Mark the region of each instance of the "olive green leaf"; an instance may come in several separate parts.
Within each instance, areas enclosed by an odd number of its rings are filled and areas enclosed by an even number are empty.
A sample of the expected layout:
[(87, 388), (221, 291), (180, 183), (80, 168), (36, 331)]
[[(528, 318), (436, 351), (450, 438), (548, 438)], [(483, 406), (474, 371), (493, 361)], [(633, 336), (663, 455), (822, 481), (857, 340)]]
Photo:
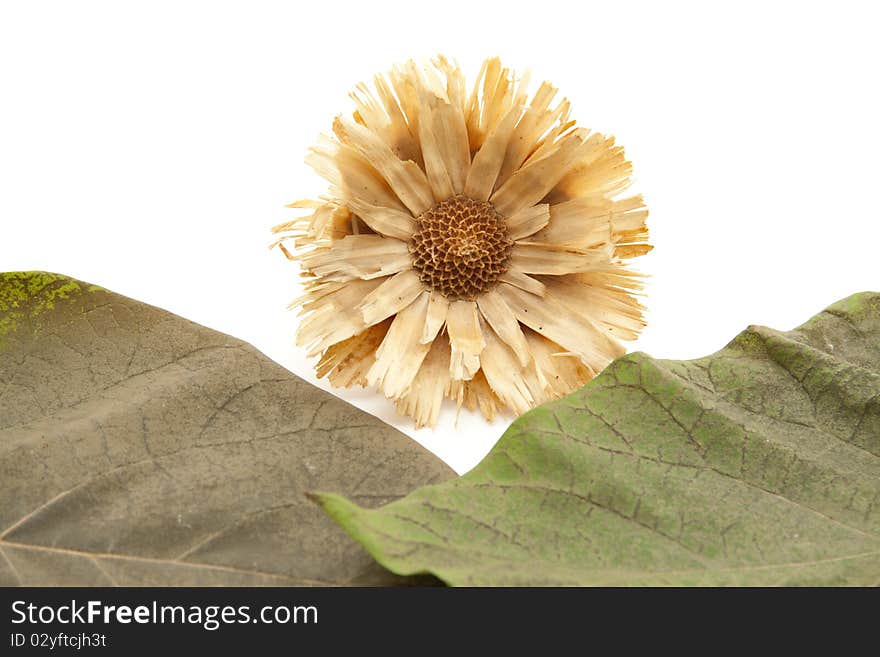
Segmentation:
[(432, 573), (453, 585), (875, 585), (880, 583), (880, 293), (861, 293), (837, 303), (791, 333), (751, 326), (717, 354), (691, 361), (655, 360), (639, 352), (618, 359), (589, 385), (567, 397), (534, 410), (513, 423), (484, 461), (460, 479), (421, 488), (404, 498), (374, 510), (365, 509), (336, 494), (318, 494), (314, 498), (382, 564), (398, 574)]
[(394, 584), (403, 582), (380, 566), (302, 494), (308, 489), (333, 487), (365, 505), (387, 503), (421, 485), (453, 477), (453, 471), (410, 439), (371, 416), (297, 378), (247, 344), (163, 311), (64, 276), (42, 273), (0, 273), (0, 585), (223, 585)]

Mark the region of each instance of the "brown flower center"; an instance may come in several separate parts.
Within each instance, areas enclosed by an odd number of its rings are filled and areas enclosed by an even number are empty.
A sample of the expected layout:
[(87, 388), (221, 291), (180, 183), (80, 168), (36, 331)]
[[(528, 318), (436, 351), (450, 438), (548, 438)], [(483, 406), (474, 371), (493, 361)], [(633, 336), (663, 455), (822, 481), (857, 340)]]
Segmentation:
[(512, 243), (508, 238), (506, 222), (491, 204), (459, 195), (443, 201), (421, 215), (417, 221), (417, 229), (410, 244), (413, 266), (423, 283), (450, 299), (472, 300), (492, 287), (506, 270)]

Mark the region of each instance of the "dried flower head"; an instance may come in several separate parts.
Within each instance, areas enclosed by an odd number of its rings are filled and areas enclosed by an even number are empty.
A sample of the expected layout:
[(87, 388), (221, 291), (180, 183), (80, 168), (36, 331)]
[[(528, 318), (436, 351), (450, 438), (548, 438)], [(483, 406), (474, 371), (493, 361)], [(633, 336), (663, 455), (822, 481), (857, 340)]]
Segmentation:
[(316, 372), (338, 386), (376, 386), (419, 426), (435, 424), (444, 395), (491, 418), (504, 406), (518, 413), (579, 388), (624, 350), (619, 341), (634, 339), (643, 327), (640, 275), (625, 268), (625, 260), (648, 252), (645, 206), (640, 196), (617, 198), (630, 183), (631, 165), (613, 139), (574, 125), (567, 100), (552, 104), (557, 91), (546, 81), (529, 98), (526, 78), (518, 79), (496, 59), (486, 60), (469, 95), (461, 71), (442, 56), (423, 68), (411, 62), (375, 79), (373, 91), (362, 83), (352, 95), (357, 107), (351, 118), (337, 117), (331, 137), (323, 136), (306, 160), (332, 185), (321, 201), (302, 201), (291, 205), (309, 214), (275, 228), (284, 254), (300, 262), (306, 294), (294, 303), (304, 314), (296, 340), (319, 359)]

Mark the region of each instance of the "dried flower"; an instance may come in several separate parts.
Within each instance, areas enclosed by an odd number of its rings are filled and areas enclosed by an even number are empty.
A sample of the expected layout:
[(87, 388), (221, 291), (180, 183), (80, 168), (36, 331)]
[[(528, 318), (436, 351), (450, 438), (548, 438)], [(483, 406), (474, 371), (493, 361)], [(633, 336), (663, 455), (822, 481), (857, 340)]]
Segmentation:
[(328, 196), (291, 205), (310, 213), (276, 228), (283, 253), (301, 264), (306, 294), (295, 302), (303, 314), (296, 341), (320, 357), (316, 371), (337, 386), (376, 386), (419, 426), (435, 424), (444, 395), (491, 418), (504, 406), (518, 413), (579, 388), (624, 350), (618, 340), (633, 340), (643, 327), (640, 275), (623, 267), (623, 261), (648, 252), (645, 206), (641, 196), (616, 198), (630, 183), (631, 165), (613, 139), (574, 125), (567, 100), (551, 105), (557, 90), (545, 81), (529, 100), (526, 77), (519, 80), (495, 58), (486, 61), (469, 96), (462, 72), (442, 56), (423, 68), (411, 62), (374, 79), (374, 91), (363, 84), (351, 95), (358, 107), (351, 118), (337, 117), (331, 137), (323, 136), (306, 160), (332, 184)]

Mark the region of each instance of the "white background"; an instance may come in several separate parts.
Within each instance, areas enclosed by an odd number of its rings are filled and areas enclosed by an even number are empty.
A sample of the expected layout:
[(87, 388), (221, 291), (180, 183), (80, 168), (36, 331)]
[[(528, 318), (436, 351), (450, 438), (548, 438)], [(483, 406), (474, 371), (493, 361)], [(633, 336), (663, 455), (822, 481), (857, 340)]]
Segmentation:
[[(354, 84), (401, 61), (444, 53), (460, 62), (471, 80), (484, 56), (497, 55), (516, 70), (531, 68), (534, 79), (550, 79), (571, 101), (579, 123), (617, 136), (635, 165), (637, 188), (647, 198), (655, 252), (641, 260), (641, 269), (651, 274), (649, 327), (635, 347), (658, 357), (687, 358), (714, 352), (749, 323), (791, 329), (823, 307), (855, 291), (880, 288), (878, 183), (880, 149), (877, 18), (870, 3), (548, 2), (209, 2), (79, 2), (2, 2), (0, 18), (0, 270), (41, 269), (65, 273), (156, 305), (249, 341), (292, 370), (314, 382), (309, 364), (291, 342), (296, 319), (284, 306), (296, 293), (296, 266), (269, 249), (270, 226), (292, 218), (284, 204), (323, 192), (325, 185), (302, 161), (308, 147), (336, 114), (352, 110), (346, 94)], [(476, 464), (503, 431), (507, 419), (489, 425), (465, 412), (455, 429), (452, 412), (445, 413), (441, 428), (415, 433), (377, 393), (357, 390), (336, 392), (406, 431), (461, 472)]]

